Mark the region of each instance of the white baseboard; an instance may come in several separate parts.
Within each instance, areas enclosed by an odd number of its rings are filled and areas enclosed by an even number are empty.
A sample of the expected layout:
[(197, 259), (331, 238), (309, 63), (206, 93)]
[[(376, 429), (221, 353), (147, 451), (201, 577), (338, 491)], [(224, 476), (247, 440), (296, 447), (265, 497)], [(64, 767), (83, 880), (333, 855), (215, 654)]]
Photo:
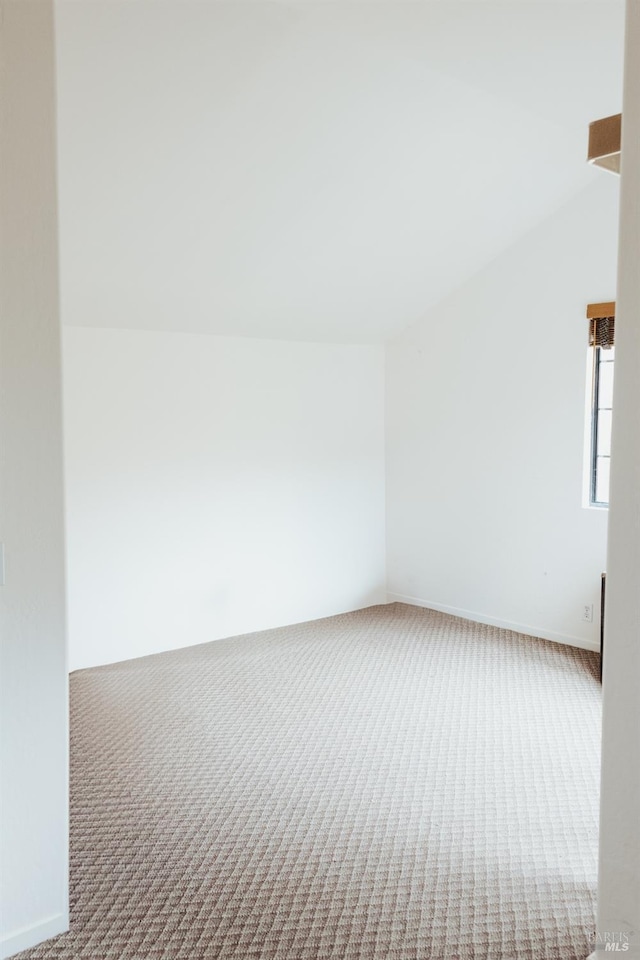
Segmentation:
[(550, 631), (544, 628), (502, 620), (472, 611), (453, 607), (430, 601), (426, 601), (419, 598), (393, 593), (387, 593), (387, 603), (397, 602), (434, 610), (475, 622), (486, 624), (509, 630), (523, 635), (541, 638), (558, 643), (569, 645), (594, 652), (599, 652), (599, 644), (581, 638)]
[(24, 950), (34, 947), (43, 941), (65, 932), (69, 929), (69, 919), (67, 914), (60, 913), (47, 918), (41, 922), (22, 929), (0, 940), (0, 960), (4, 960)]

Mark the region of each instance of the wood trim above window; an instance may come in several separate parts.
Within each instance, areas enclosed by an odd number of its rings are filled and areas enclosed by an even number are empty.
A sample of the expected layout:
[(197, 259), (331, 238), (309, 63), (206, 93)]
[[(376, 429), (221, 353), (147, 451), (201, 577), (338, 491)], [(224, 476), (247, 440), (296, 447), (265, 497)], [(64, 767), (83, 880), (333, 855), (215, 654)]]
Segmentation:
[(609, 350), (615, 343), (615, 302), (601, 302), (587, 305), (586, 315), (589, 322), (589, 346), (594, 347), (601, 347)]
[(615, 309), (616, 305), (615, 302), (592, 303), (587, 305), (586, 312), (587, 319), (598, 319), (611, 317), (615, 317)]

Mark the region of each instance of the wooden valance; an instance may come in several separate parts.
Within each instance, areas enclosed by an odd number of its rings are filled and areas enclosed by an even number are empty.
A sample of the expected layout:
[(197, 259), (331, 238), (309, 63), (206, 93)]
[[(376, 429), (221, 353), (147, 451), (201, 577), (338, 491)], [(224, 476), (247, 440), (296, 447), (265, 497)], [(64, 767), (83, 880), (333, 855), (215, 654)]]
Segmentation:
[(601, 302), (587, 305), (586, 315), (589, 322), (589, 345), (605, 349), (609, 349), (614, 346), (615, 332), (615, 302)]
[(611, 302), (593, 303), (587, 305), (586, 312), (587, 319), (610, 317), (615, 317), (615, 301)]

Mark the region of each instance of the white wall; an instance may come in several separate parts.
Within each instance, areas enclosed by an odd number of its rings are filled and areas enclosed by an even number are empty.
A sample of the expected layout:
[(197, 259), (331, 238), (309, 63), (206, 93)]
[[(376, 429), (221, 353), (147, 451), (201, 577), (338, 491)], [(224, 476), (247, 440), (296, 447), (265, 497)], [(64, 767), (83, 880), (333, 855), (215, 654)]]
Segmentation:
[(587, 122), (619, 110), (622, 3), (504, 0), (479, 2), (265, 2), (261, 0), (57, 0), (58, 22), (62, 304), (65, 324), (351, 343), (378, 342), (396, 334), (589, 181), (592, 174), (584, 161)]
[(640, 957), (640, 731), (638, 697), (640, 682), (640, 443), (640, 273), (638, 269), (640, 254), (640, 4), (632, 0), (627, 5), (621, 177), (620, 255), (616, 325), (616, 373), (613, 407), (611, 502), (603, 684), (602, 766), (597, 930), (598, 934), (597, 957), (608, 956), (606, 937), (618, 939), (627, 957)]
[(67, 891), (67, 772), (68, 766), (67, 677), (65, 643), (61, 389), (57, 259), (57, 221), (55, 167), (55, 107), (53, 10), (48, 0), (3, 0), (0, 9), (0, 110), (1, 114), (0, 205), (0, 529), (6, 557), (6, 583), (0, 589), (1, 669), (0, 673), (1, 865), (0, 956), (4, 957), (64, 930), (68, 924)]
[[(505, 624), (544, 637), (597, 647), (600, 574), (605, 568), (607, 512), (582, 508), (586, 371), (586, 302), (615, 299), (618, 181), (606, 174), (499, 257), (387, 348), (387, 567), (390, 598), (401, 596), (464, 616)], [(594, 624), (580, 622), (584, 603), (594, 603)]]
[(133, 657), (249, 631), (321, 617), (385, 601), (384, 484), (384, 363), (382, 347), (334, 346), (196, 335), (67, 327), (64, 332), (70, 660), (71, 669)]

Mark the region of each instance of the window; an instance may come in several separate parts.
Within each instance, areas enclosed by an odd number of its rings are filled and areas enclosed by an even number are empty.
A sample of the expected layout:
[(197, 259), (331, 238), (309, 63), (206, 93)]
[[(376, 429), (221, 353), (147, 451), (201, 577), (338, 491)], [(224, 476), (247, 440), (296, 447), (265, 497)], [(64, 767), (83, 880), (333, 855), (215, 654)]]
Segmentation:
[(590, 423), (585, 425), (585, 433), (591, 440), (584, 445), (589, 449), (588, 474), (585, 478), (585, 495), (588, 489), (588, 502), (590, 506), (608, 507), (609, 501), (612, 407), (615, 356), (615, 301), (588, 304), (586, 314), (589, 324), (589, 345), (591, 349), (592, 372), (591, 383)]
[(615, 346), (608, 347), (593, 345), (593, 379), (592, 388), (590, 501), (593, 506), (607, 507), (609, 502), (609, 488), (611, 437), (612, 406)]

